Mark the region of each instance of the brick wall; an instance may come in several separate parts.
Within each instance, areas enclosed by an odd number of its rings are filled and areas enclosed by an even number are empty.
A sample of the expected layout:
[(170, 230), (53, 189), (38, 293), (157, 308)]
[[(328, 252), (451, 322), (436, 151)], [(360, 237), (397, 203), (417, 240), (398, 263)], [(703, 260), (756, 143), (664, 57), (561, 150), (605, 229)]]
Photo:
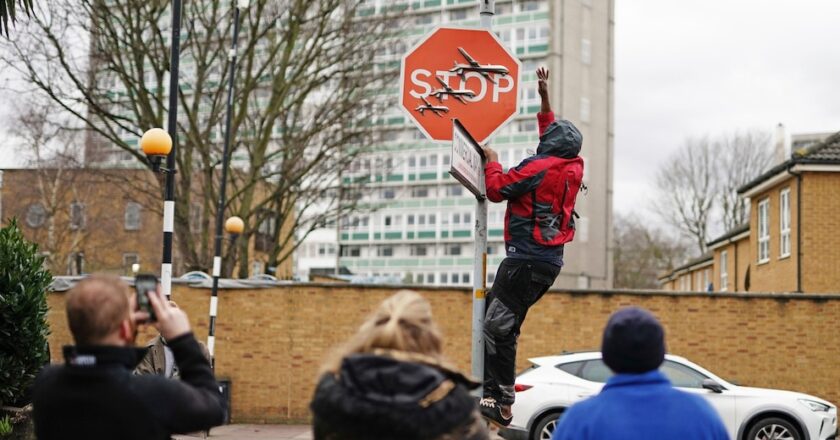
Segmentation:
[(803, 177), (802, 213), (803, 221), (802, 231), (803, 235), (802, 276), (803, 290), (810, 292), (840, 291), (840, 173), (824, 173), (806, 172)]
[[(520, 341), (519, 369), (526, 366), (528, 357), (599, 347), (602, 329), (609, 315), (621, 306), (638, 305), (652, 310), (665, 325), (669, 352), (685, 356), (725, 378), (753, 386), (792, 389), (840, 402), (840, 369), (830, 367), (836, 363), (840, 339), (837, 323), (840, 318), (840, 297), (742, 294), (679, 294), (664, 292), (613, 291), (549, 292), (529, 314)], [(232, 379), (233, 418), (234, 422), (271, 422), (300, 421), (309, 418), (308, 405), (316, 381), (318, 366), (333, 347), (348, 337), (381, 300), (394, 292), (395, 288), (351, 285), (299, 284), (279, 288), (258, 290), (226, 290), (221, 292), (217, 328), (217, 376)], [(445, 353), (464, 370), (469, 368), (471, 309), (469, 291), (462, 289), (424, 289), (418, 289), (431, 301), (437, 322), (445, 336)], [(188, 312), (199, 337), (206, 339), (210, 290), (176, 286), (172, 298)], [(50, 340), (54, 362), (59, 359), (61, 346), (70, 342), (64, 315), (64, 293), (52, 293), (49, 298), (52, 332)]]

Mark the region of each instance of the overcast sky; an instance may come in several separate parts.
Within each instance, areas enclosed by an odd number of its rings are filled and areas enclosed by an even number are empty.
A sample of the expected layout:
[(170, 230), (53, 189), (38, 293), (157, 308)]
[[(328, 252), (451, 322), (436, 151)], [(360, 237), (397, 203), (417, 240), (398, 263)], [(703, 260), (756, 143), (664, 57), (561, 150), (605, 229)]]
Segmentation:
[[(784, 123), (789, 133), (840, 130), (840, 0), (616, 0), (616, 22), (615, 181), (615, 209), (621, 213), (637, 212), (644, 217), (651, 215), (647, 209), (651, 202), (652, 180), (658, 165), (689, 136), (713, 135), (741, 129), (773, 129), (778, 122)], [(15, 161), (7, 148), (0, 148), (0, 167), (14, 165)], [(0, 108), (0, 117), (6, 121), (8, 105)], [(0, 123), (0, 147), (7, 142)]]
[(742, 129), (773, 129), (778, 122), (784, 123), (789, 133), (839, 131), (840, 124), (840, 1), (836, 0), (616, 0), (615, 27), (616, 94), (615, 107), (615, 208), (618, 213), (636, 212), (643, 217), (651, 215), (647, 208), (652, 201), (652, 181), (659, 164), (689, 136), (715, 135)]

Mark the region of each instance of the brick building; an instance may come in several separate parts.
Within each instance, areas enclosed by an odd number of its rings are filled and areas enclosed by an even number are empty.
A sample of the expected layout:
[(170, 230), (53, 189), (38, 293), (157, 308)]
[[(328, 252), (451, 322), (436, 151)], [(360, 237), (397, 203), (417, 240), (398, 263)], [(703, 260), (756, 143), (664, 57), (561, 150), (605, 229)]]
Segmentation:
[[(739, 189), (739, 194), (750, 204), (750, 222), (708, 243), (713, 269), (712, 290), (719, 291), (839, 293), (840, 289), (840, 237), (837, 233), (840, 222), (840, 131), (821, 141), (794, 150), (792, 156)], [(679, 281), (680, 277), (697, 278), (697, 271), (706, 270), (706, 266), (696, 264), (684, 266), (660, 277), (661, 286), (667, 290), (698, 290), (693, 284)]]
[[(157, 176), (147, 169), (131, 168), (51, 168), (47, 169), (17, 169), (0, 171), (0, 224), (5, 225), (11, 218), (16, 218), (26, 238), (38, 244), (41, 252), (48, 257), (46, 263), (54, 275), (73, 275), (83, 273), (104, 272), (125, 275), (132, 275), (132, 264), (140, 264), (141, 272), (159, 272), (162, 254), (162, 196), (158, 194)], [(268, 222), (252, 235), (249, 245), (248, 274), (261, 274), (267, 260), (266, 251), (275, 226)], [(174, 248), (175, 276), (189, 271), (179, 253), (177, 241), (181, 238), (176, 235)], [(277, 270), (277, 277), (288, 277), (291, 273), (291, 259), (287, 259)], [(191, 212), (189, 229), (195, 231), (202, 230), (193, 223), (204, 220)]]

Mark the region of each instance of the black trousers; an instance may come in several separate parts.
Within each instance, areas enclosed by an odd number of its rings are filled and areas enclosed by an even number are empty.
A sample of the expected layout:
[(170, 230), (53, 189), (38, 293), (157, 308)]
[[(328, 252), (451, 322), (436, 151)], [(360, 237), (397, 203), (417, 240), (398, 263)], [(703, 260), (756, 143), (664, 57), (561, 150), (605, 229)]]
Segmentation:
[(491, 397), (504, 406), (514, 404), (515, 363), (518, 337), (529, 308), (541, 298), (554, 282), (560, 271), (560, 267), (549, 263), (522, 259), (505, 258), (499, 266), (494, 283), (486, 298), (484, 329), (485, 346), (484, 397)]

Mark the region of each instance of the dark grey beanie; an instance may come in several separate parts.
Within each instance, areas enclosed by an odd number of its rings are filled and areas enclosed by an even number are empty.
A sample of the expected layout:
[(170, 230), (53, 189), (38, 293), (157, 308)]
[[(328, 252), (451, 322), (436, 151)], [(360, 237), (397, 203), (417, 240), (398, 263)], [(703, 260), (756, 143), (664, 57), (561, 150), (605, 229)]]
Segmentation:
[(642, 373), (657, 369), (663, 363), (665, 351), (664, 329), (652, 313), (639, 307), (629, 307), (618, 310), (611, 316), (605, 328), (602, 343), (602, 354), (604, 363), (612, 370), (617, 373)]

